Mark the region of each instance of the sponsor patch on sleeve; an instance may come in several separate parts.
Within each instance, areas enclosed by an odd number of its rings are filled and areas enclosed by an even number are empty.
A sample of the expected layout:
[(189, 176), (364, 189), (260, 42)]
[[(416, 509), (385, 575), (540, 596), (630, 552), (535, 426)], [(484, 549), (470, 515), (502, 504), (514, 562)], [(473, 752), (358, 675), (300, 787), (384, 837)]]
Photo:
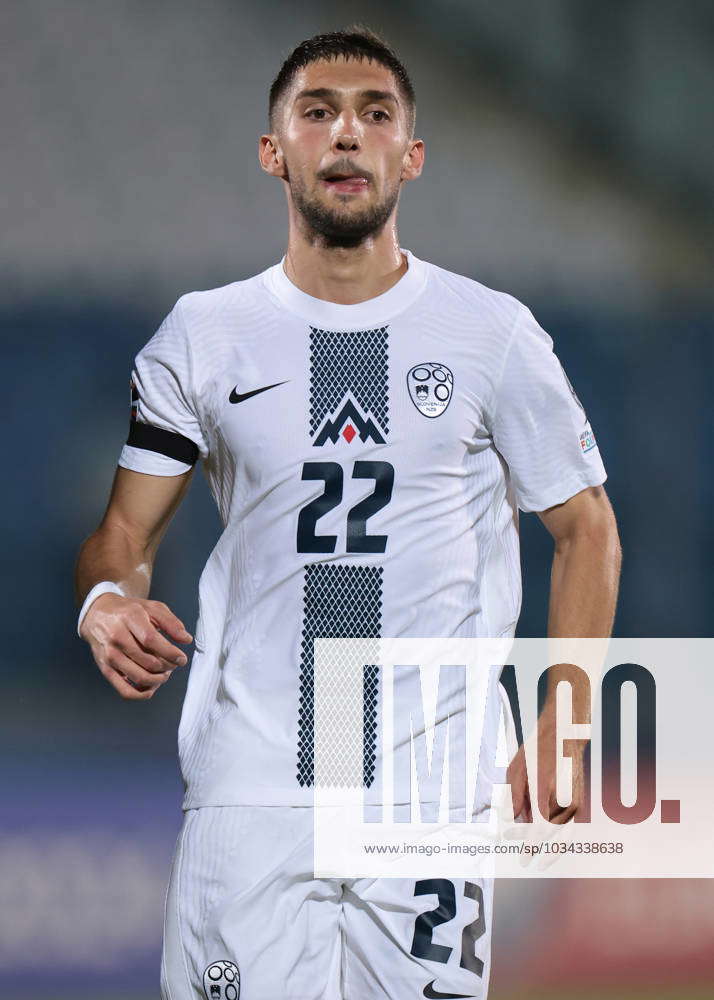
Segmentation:
[(585, 453), (596, 447), (596, 440), (593, 431), (589, 428), (580, 434), (580, 441), (582, 452)]

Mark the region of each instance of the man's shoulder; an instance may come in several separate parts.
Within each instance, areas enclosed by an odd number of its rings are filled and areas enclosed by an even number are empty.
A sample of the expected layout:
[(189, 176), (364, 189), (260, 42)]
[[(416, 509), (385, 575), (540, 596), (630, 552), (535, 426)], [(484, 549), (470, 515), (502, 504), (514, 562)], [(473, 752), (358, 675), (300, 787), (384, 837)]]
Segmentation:
[(264, 295), (263, 271), (250, 277), (234, 281), (225, 285), (203, 290), (194, 290), (182, 294), (177, 302), (177, 307), (186, 323), (190, 323), (210, 318), (214, 320), (226, 309), (230, 309), (234, 316), (236, 309), (248, 308)]
[(431, 262), (426, 262), (432, 277), (435, 292), (458, 308), (459, 303), (470, 312), (475, 308), (481, 314), (511, 325), (523, 307), (522, 302), (510, 293), (490, 287), (476, 279), (451, 270)]
[(523, 302), (510, 293), (490, 287), (476, 279), (447, 269), (431, 262), (426, 262), (432, 279), (431, 301), (436, 309), (448, 309), (458, 316), (463, 316), (464, 322), (469, 326), (475, 321), (488, 329), (506, 333), (512, 329), (517, 318), (524, 308)]

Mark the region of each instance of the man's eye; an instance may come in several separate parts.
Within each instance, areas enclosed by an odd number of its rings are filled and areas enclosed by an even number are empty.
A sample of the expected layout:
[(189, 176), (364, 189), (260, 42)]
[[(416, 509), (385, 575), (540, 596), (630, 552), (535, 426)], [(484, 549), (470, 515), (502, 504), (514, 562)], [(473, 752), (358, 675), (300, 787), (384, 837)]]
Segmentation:
[(316, 115), (321, 116), (316, 120), (322, 120), (322, 116), (326, 115), (327, 113), (326, 109), (316, 108), (317, 109), (312, 109), (306, 113), (306, 116)]
[(374, 120), (380, 121), (389, 120), (389, 115), (384, 111), (379, 109), (375, 109), (371, 111), (370, 110), (369, 114), (383, 116)]

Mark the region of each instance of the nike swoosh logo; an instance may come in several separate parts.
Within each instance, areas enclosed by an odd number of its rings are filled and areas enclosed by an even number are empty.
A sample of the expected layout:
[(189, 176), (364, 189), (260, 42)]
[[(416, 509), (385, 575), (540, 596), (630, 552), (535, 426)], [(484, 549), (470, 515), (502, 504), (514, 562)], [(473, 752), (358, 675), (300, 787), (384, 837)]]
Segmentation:
[(229, 402), (233, 404), (238, 403), (258, 394), (285, 383), (290, 380), (284, 380), (284, 381), (272, 384), (243, 393), (238, 393), (236, 390), (237, 386), (232, 390), (229, 396)]
[(457, 998), (470, 998), (475, 995), (446, 993), (438, 991), (433, 988), (435, 980), (432, 981), (424, 987), (423, 996), (429, 1000), (447, 1000), (448, 997), (451, 1000), (457, 1000)]

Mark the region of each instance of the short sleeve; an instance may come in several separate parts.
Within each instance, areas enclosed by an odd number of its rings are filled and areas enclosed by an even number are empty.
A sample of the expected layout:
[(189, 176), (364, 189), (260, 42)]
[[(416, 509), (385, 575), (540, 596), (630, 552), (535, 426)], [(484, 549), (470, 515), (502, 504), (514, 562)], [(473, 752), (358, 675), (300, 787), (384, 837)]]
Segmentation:
[(138, 472), (163, 476), (174, 476), (187, 472), (199, 458), (208, 456), (208, 446), (198, 418), (194, 401), (194, 375), (192, 358), (179, 300), (155, 334), (135, 358), (131, 382), (131, 414), (129, 434), (118, 461), (119, 466)]
[(491, 427), (494, 444), (508, 466), (518, 505), (524, 511), (541, 511), (565, 501), (587, 487), (603, 484), (606, 474), (594, 434), (584, 409), (553, 350), (553, 342), (524, 305), (521, 312), (516, 322), (492, 406)]

